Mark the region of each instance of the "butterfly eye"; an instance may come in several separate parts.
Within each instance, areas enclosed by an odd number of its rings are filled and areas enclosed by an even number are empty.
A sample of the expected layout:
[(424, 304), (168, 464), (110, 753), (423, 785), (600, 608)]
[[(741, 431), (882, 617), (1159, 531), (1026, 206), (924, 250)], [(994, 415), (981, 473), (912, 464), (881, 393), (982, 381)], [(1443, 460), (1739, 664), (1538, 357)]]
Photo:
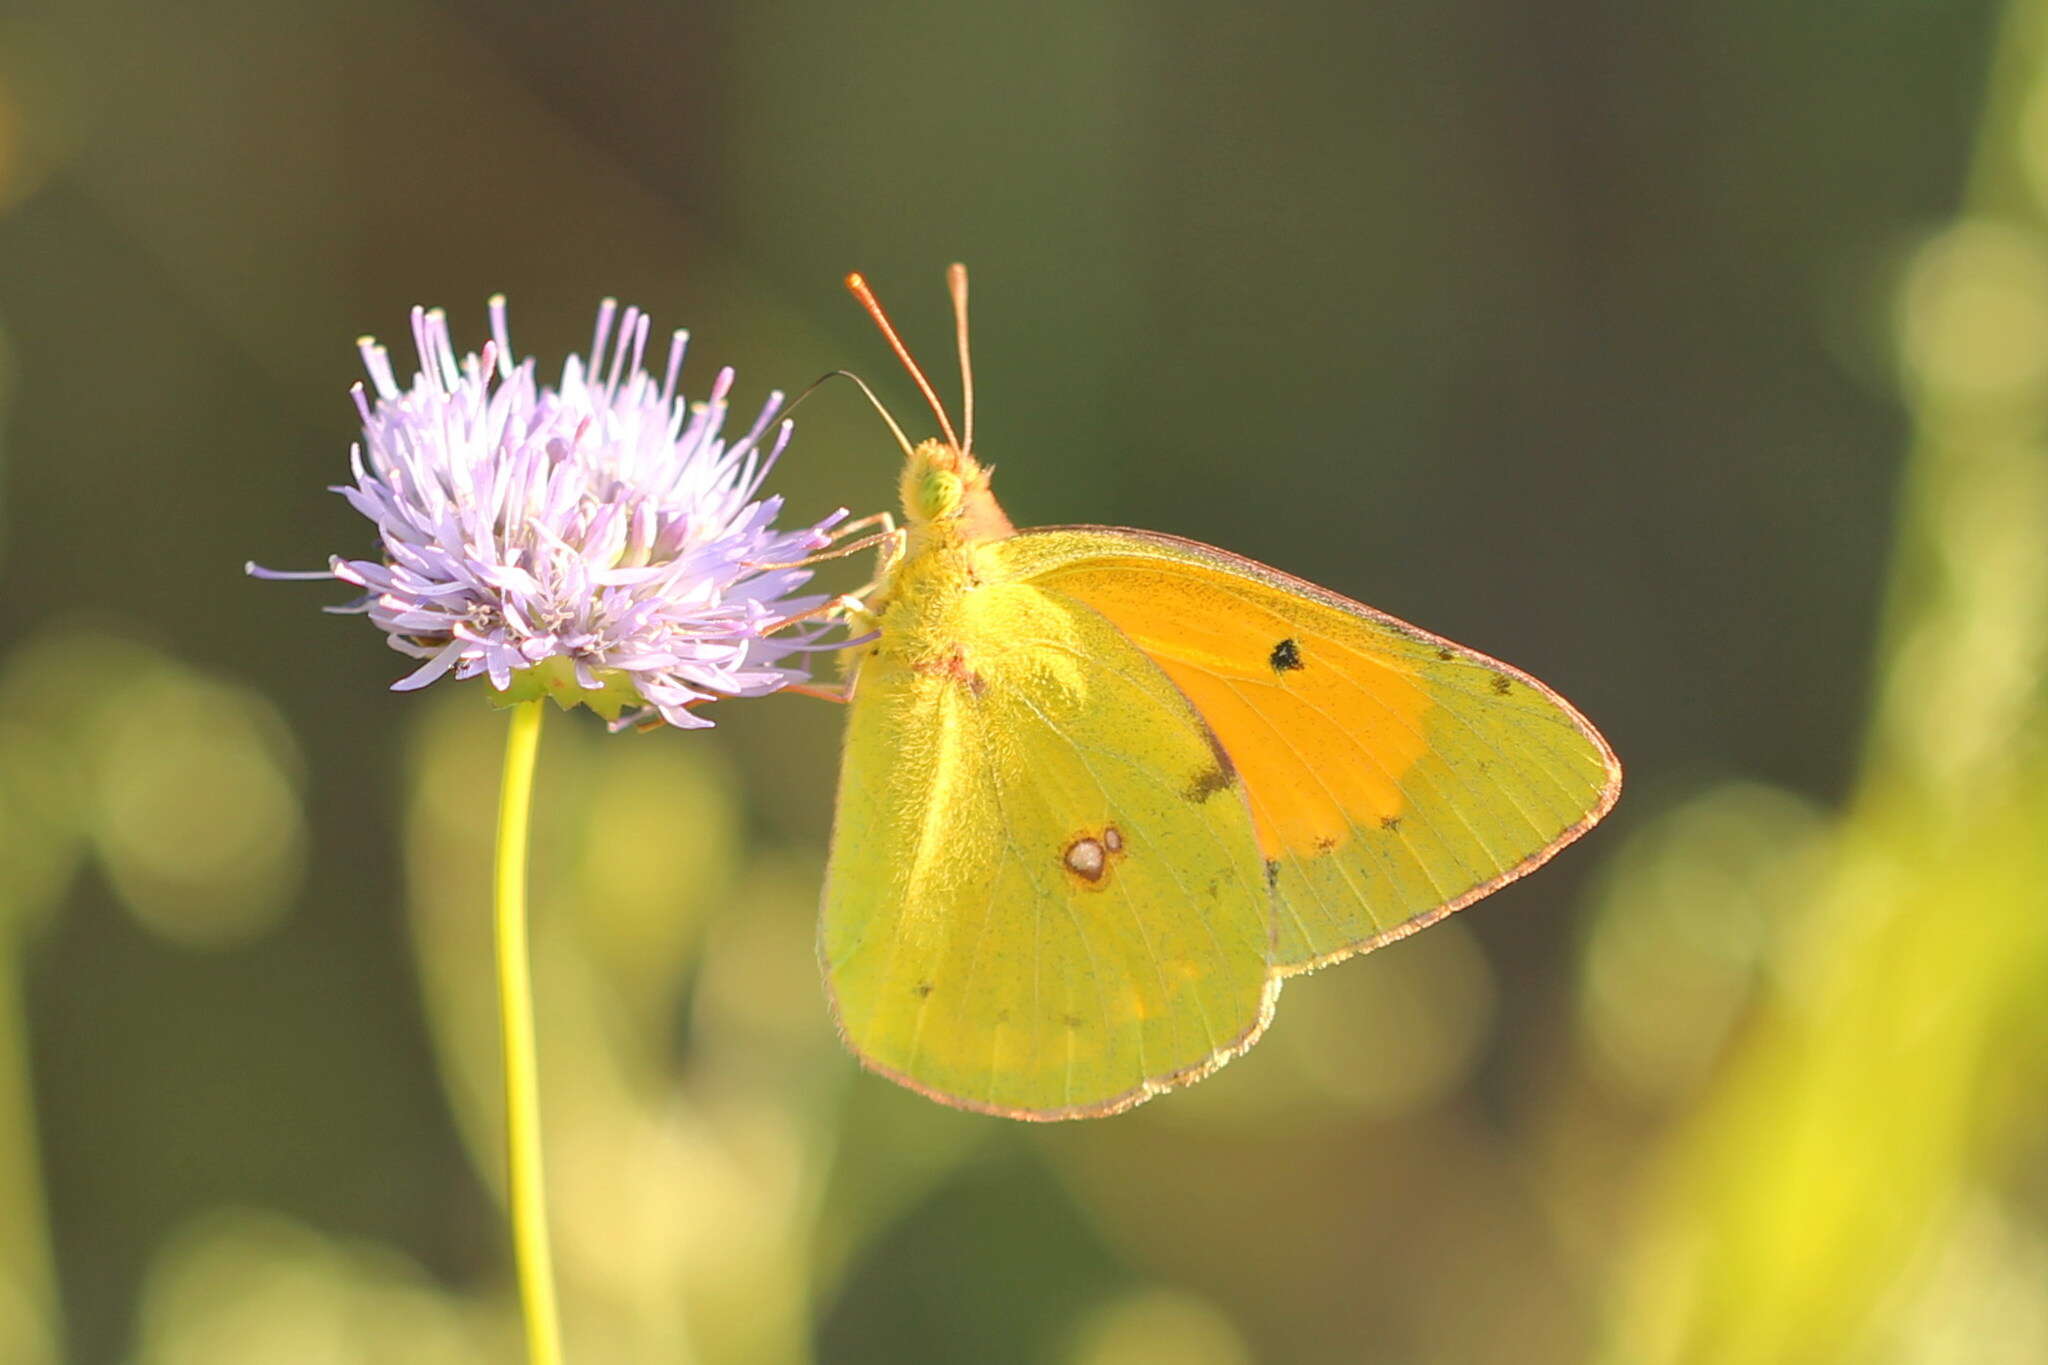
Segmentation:
[(914, 504), (909, 510), (913, 519), (934, 520), (957, 515), (963, 504), (963, 485), (958, 475), (946, 470), (926, 469), (912, 490)]

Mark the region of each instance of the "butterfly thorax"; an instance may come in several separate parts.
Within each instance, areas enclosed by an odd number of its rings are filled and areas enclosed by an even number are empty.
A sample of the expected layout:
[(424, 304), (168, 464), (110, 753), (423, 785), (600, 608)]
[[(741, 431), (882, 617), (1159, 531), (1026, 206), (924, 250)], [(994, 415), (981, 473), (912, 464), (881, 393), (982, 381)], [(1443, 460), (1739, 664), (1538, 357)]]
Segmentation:
[(990, 470), (949, 443), (932, 440), (921, 443), (906, 464), (900, 485), (907, 533), (903, 552), (868, 605), (878, 614), (881, 640), (859, 651), (851, 662), (870, 652), (882, 653), (894, 664), (921, 670), (944, 666), (970, 647), (977, 634), (966, 597), (985, 582), (982, 550), (1015, 531), (989, 490)]

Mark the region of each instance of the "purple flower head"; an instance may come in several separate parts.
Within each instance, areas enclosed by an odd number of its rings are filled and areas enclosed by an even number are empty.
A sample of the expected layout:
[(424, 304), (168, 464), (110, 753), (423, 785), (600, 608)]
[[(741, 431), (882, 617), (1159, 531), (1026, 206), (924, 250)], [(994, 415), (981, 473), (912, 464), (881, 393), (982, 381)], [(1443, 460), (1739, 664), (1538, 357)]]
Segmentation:
[(766, 450), (761, 443), (782, 401), (773, 393), (747, 433), (730, 442), (721, 435), (734, 372), (721, 370), (707, 398), (690, 404), (675, 389), (688, 334), (676, 332), (659, 382), (641, 365), (650, 327), (646, 314), (604, 302), (588, 358), (570, 356), (557, 389), (537, 384), (533, 359), (513, 364), (502, 297), (490, 301), (492, 340), (482, 352), (457, 359), (443, 313), (415, 308), (411, 323), (421, 369), (402, 389), (385, 349), (366, 337), (359, 345), (376, 394), (353, 388), (365, 438), (351, 453), (355, 484), (335, 489), (379, 528), (381, 559), (332, 559), (325, 575), (362, 586), (366, 597), (340, 610), (366, 612), (396, 651), (425, 661), (393, 688), (417, 689), (444, 675), (486, 676), (507, 702), (551, 694), (564, 705), (587, 704), (620, 726), (654, 713), (679, 728), (707, 726), (691, 707), (716, 697), (761, 695), (808, 676), (786, 660), (817, 648), (828, 624), (764, 636), (762, 627), (820, 606), (827, 598), (791, 596), (811, 575), (803, 569), (758, 567), (798, 561), (825, 545), (843, 510), (813, 526), (782, 532), (772, 526), (782, 500), (756, 496), (792, 430), (784, 421)]

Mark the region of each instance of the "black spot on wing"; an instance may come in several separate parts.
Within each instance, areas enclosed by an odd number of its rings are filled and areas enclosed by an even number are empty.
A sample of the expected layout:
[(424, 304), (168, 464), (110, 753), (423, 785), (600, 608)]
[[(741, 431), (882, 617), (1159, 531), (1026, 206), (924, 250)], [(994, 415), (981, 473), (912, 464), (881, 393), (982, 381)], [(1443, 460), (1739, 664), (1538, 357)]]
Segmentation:
[(1276, 673), (1302, 669), (1305, 665), (1297, 641), (1292, 638), (1286, 638), (1276, 644), (1269, 655), (1269, 664)]
[(1497, 674), (1492, 677), (1490, 684), (1491, 690), (1498, 695), (1507, 695), (1511, 690), (1513, 685), (1511, 679), (1505, 675)]
[(1281, 869), (1281, 864), (1276, 860), (1267, 860), (1264, 865), (1266, 880), (1269, 890), (1277, 887), (1277, 883)]

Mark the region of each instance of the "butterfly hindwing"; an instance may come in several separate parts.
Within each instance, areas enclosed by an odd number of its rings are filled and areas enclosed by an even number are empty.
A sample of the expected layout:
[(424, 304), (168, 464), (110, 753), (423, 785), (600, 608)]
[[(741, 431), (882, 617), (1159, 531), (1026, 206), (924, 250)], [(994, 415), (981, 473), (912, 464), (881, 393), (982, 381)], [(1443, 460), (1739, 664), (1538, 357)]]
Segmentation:
[(1194, 1079), (1250, 1044), (1268, 1016), (1277, 984), (1268, 969), (1271, 899), (1242, 786), (1195, 711), (1161, 670), (1095, 610), (1023, 584), (990, 583), (960, 597), (936, 635), (908, 638), (887, 628), (858, 664), (820, 933), (820, 953), (841, 1032), (866, 1064), (949, 1104), (1022, 1118), (1049, 1118), (1113, 1112), (1166, 1087)]
[(1284, 972), (1317, 966), (1413, 931), (1534, 868), (1597, 821), (1618, 793), (1619, 767), (1599, 733), (1555, 693), (1521, 672), (1313, 585), (1209, 546), (1153, 533), (1098, 527), (1059, 527), (1023, 532), (987, 548), (997, 570), (1096, 609), (1173, 680), (1218, 737), (1244, 779), (1275, 894), (1274, 965)]

